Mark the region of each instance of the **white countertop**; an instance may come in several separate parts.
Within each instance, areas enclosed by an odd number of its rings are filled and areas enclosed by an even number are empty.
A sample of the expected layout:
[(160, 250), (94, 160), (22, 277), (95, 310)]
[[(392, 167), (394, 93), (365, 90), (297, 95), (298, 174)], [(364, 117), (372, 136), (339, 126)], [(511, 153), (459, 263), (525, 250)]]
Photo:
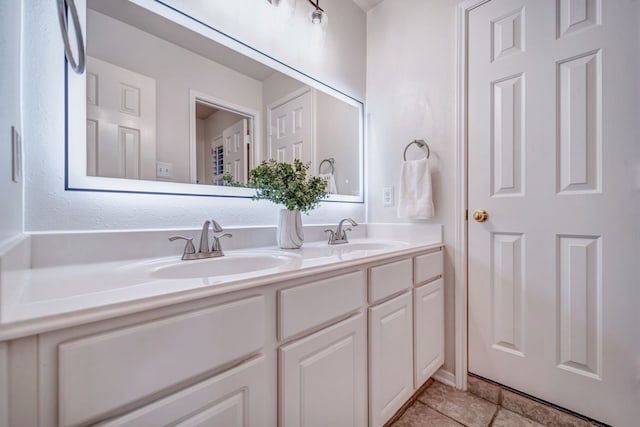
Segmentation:
[(156, 272), (164, 267), (182, 263), (186, 266), (204, 262), (215, 263), (216, 259), (192, 261), (181, 261), (175, 256), (133, 260), (51, 266), (36, 268), (18, 269), (2, 273), (3, 285), (11, 284), (11, 292), (4, 292), (0, 314), (0, 341), (21, 337), (183, 302), (271, 284), (275, 282), (301, 278), (313, 274), (319, 274), (423, 251), (441, 246), (440, 242), (403, 242), (386, 239), (358, 238), (351, 240), (352, 245), (329, 246), (324, 242), (307, 242), (300, 250), (282, 250), (272, 246), (268, 247), (225, 251), (225, 257), (242, 257), (247, 254), (278, 257), (282, 262), (277, 266), (256, 271), (230, 275), (217, 275), (198, 277), (158, 278)]

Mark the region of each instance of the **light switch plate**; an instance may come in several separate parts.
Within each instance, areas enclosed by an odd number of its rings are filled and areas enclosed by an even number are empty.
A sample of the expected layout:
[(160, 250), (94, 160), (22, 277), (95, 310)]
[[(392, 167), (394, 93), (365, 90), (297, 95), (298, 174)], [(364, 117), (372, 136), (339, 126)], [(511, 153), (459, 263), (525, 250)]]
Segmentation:
[(173, 178), (173, 165), (172, 163), (164, 162), (157, 162), (157, 177), (160, 178)]
[(384, 187), (383, 190), (383, 203), (385, 207), (390, 207), (394, 206), (394, 187)]
[(13, 125), (11, 129), (12, 139), (12, 180), (17, 183), (21, 182), (22, 174), (22, 142), (21, 137), (19, 133)]

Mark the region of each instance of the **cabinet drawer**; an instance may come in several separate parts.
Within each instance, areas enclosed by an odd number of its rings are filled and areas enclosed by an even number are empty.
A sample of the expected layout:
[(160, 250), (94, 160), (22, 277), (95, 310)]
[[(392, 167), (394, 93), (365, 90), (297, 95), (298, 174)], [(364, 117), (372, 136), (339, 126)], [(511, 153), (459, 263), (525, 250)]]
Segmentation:
[(412, 263), (411, 259), (408, 259), (370, 268), (369, 273), (369, 281), (368, 298), (370, 303), (374, 303), (384, 298), (400, 292), (412, 286)]
[(416, 256), (414, 259), (414, 268), (415, 274), (414, 279), (414, 283), (418, 285), (441, 276), (443, 271), (443, 250), (441, 249), (436, 252), (429, 253), (424, 255)]
[(363, 304), (364, 280), (363, 273), (359, 271), (278, 291), (279, 319), (278, 334), (280, 341), (322, 325), (358, 310)]
[(231, 362), (258, 352), (264, 345), (264, 297), (258, 296), (241, 300), (79, 339), (61, 344), (58, 349), (59, 367), (59, 408), (60, 426), (71, 426), (95, 421), (110, 412)]
[(182, 421), (176, 426), (208, 425), (231, 426), (264, 426), (264, 412), (265, 374), (264, 357), (259, 357), (223, 373), (120, 417), (97, 425), (101, 427), (127, 427), (173, 425), (178, 421)]

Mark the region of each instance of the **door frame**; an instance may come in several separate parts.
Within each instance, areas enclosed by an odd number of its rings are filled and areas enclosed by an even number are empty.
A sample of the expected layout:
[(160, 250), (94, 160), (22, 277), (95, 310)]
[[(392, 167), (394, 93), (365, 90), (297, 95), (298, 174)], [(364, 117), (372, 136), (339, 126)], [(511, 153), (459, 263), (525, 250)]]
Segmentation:
[(456, 86), (456, 137), (455, 166), (456, 174), (454, 215), (456, 219), (454, 237), (456, 252), (454, 263), (454, 273), (455, 361), (455, 383), (457, 389), (467, 390), (468, 358), (468, 221), (468, 137), (467, 133), (468, 113), (467, 91), (468, 73), (467, 55), (468, 47), (467, 41), (469, 13), (474, 9), (492, 0), (465, 0), (458, 5), (457, 16), (457, 63)]
[(236, 114), (244, 116), (249, 120), (249, 127), (253, 126), (255, 128), (250, 130), (251, 142), (251, 155), (249, 159), (248, 169), (258, 164), (262, 154), (261, 146), (262, 142), (260, 137), (261, 133), (255, 129), (260, 129), (261, 123), (260, 112), (248, 107), (237, 105), (196, 90), (190, 88), (189, 93), (189, 167), (190, 183), (196, 183), (197, 179), (197, 155), (196, 120), (196, 102), (200, 101)]

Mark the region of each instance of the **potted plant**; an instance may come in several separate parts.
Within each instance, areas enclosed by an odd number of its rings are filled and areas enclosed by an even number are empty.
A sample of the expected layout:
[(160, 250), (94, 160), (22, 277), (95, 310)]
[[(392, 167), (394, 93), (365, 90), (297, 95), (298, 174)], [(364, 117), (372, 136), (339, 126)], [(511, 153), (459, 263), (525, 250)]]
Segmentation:
[(291, 249), (300, 248), (304, 240), (301, 217), (301, 212), (307, 213), (318, 206), (319, 202), (327, 196), (326, 183), (321, 177), (307, 176), (309, 164), (304, 164), (296, 158), (293, 163), (279, 162), (273, 159), (263, 162), (249, 172), (248, 186), (256, 189), (254, 200), (266, 199), (286, 207), (280, 211), (277, 239), (280, 248)]

